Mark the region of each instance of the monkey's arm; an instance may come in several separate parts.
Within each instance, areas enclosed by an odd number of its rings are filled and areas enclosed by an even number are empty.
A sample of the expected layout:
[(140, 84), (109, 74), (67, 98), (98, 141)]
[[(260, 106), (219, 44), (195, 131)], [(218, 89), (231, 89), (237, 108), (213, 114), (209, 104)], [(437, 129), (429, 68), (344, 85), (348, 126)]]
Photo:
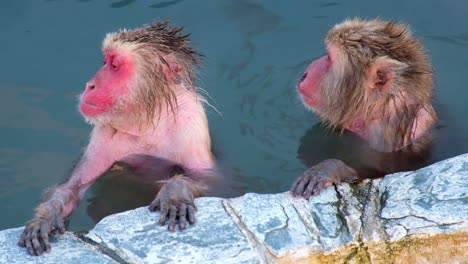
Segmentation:
[(155, 176), (161, 179), (167, 179), (160, 182), (163, 184), (156, 197), (148, 207), (150, 211), (160, 210), (159, 224), (163, 225), (168, 224), (168, 229), (174, 232), (176, 224), (176, 219), (179, 218), (179, 229), (182, 230), (187, 227), (187, 222), (194, 225), (196, 208), (194, 202), (194, 198), (199, 197), (202, 191), (203, 193), (212, 184), (209, 180), (216, 176), (214, 169), (204, 170), (194, 170), (172, 161), (162, 158), (154, 156), (142, 154), (135, 154), (126, 157), (119, 161), (129, 166), (133, 175), (153, 181)]
[(27, 251), (32, 255), (40, 255), (45, 251), (50, 253), (51, 247), (49, 241), (49, 235), (56, 232), (63, 233), (65, 232), (64, 220), (78, 205), (87, 188), (112, 165), (113, 161), (109, 156), (109, 152), (105, 148), (90, 144), (86, 152), (76, 167), (68, 181), (53, 188), (46, 192), (44, 196), (43, 201), (36, 209), (33, 217), (27, 224), (18, 243), (19, 246), (26, 247)]
[(343, 182), (353, 182), (359, 179), (356, 170), (348, 166), (340, 160), (336, 159), (328, 159), (321, 162), (305, 171), (303, 175), (297, 178), (289, 191), (296, 197), (304, 197), (305, 199), (309, 199), (311, 195), (319, 194), (325, 188), (330, 186), (335, 183)]
[(183, 171), (175, 172), (173, 177), (168, 180), (162, 187), (154, 200), (149, 207), (150, 211), (161, 210), (159, 222), (161, 226), (167, 222), (169, 231), (174, 231), (177, 217), (179, 220), (179, 229), (182, 230), (187, 227), (187, 221), (191, 224), (195, 224), (195, 214), (196, 208), (194, 202), (194, 198), (199, 197), (201, 193), (207, 191), (210, 185), (209, 181), (217, 176), (213, 154), (211, 153), (210, 140), (208, 131), (206, 118), (203, 113), (201, 119), (196, 119), (194, 123), (189, 126), (185, 125), (185, 130), (179, 130), (177, 140), (179, 148), (183, 150), (179, 157), (180, 167)]

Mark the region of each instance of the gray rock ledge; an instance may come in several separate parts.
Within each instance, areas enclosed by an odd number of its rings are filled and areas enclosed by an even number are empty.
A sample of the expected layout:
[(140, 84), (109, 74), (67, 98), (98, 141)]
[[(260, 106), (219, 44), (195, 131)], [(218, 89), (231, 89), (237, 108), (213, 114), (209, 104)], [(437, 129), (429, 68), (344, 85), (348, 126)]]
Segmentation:
[(170, 232), (156, 223), (158, 215), (141, 208), (106, 217), (100, 222), (84, 237), (78, 237), (70, 232), (56, 238), (52, 244), (52, 253), (39, 257), (32, 257), (16, 244), (22, 228), (11, 229), (0, 231), (0, 263), (221, 263), (225, 264), (234, 263), (468, 263), (468, 153), (413, 172), (405, 172), (388, 175), (383, 179), (366, 181), (356, 186), (344, 184), (329, 188), (308, 201), (294, 198), (287, 193), (261, 195), (249, 193), (241, 197), (231, 199), (211, 198), (200, 198), (195, 201), (198, 208), (197, 224), (181, 232)]

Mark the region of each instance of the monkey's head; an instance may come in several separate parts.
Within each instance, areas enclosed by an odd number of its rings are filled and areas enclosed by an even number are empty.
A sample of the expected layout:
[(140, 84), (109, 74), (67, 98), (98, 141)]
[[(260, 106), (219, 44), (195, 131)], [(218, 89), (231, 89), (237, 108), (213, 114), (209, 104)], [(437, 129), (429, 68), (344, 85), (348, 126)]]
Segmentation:
[(323, 120), (333, 127), (347, 127), (354, 122), (365, 123), (377, 119), (381, 119), (385, 122), (395, 122), (395, 116), (400, 124), (391, 124), (401, 135), (406, 136), (410, 131), (419, 109), (426, 108), (429, 113), (433, 113), (432, 105), (433, 87), (432, 66), (420, 42), (411, 35), (407, 25), (379, 20), (367, 20), (353, 19), (334, 26), (327, 34), (325, 42), (327, 50), (327, 54), (311, 63), (306, 70), (298, 86), (304, 103), (308, 108), (316, 111)]
[(87, 120), (92, 123), (106, 122), (122, 113), (134, 113), (143, 115), (144, 120), (150, 122), (155, 114), (163, 107), (174, 111), (177, 103), (176, 94), (177, 87), (193, 87), (194, 77), (194, 70), (199, 64), (201, 55), (189, 47), (189, 34), (181, 34), (182, 27), (169, 27), (167, 22), (161, 22), (130, 30), (121, 30), (117, 32), (107, 34), (102, 45), (102, 49), (104, 56), (103, 65), (94, 76), (86, 85), (85, 90), (80, 97), (80, 110)]

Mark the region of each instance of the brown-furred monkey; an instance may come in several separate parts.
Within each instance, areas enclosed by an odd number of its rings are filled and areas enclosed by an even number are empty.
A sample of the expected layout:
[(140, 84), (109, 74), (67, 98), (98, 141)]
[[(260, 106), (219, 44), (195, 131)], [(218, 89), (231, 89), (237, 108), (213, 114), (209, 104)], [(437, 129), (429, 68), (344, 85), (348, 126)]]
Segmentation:
[(106, 35), (102, 45), (104, 64), (86, 86), (80, 98), (79, 108), (86, 120), (93, 125), (89, 143), (81, 159), (74, 169), (69, 179), (46, 193), (42, 203), (38, 206), (32, 219), (28, 222), (18, 244), (26, 248), (31, 255), (39, 255), (50, 250), (49, 234), (57, 231), (61, 233), (65, 231), (64, 220), (77, 206), (84, 193), (94, 182), (117, 162), (134, 168), (140, 174), (161, 174), (169, 176), (149, 207), (151, 211), (161, 209), (160, 224), (168, 223), (168, 230), (173, 231), (178, 217), (180, 229), (185, 229), (188, 222), (193, 225), (195, 212), (194, 197), (198, 196), (205, 187), (200, 181), (212, 174), (215, 169), (214, 157), (211, 151), (211, 145), (207, 119), (203, 106), (205, 101), (194, 86), (195, 70), (200, 65), (200, 54), (190, 47), (189, 34), (181, 34), (182, 28), (169, 26), (167, 22), (159, 22), (131, 30), (124, 30)]
[[(325, 40), (327, 54), (311, 63), (308, 67), (298, 85), (299, 92), (305, 105), (316, 112), (323, 121), (332, 128), (349, 131), (363, 140), (375, 151), (412, 157), (426, 151), (431, 142), (431, 131), (437, 120), (437, 116), (432, 104), (433, 96), (433, 79), (431, 63), (420, 42), (413, 37), (405, 24), (379, 20), (363, 20), (355, 18), (334, 26), (328, 33)], [(379, 177), (386, 173), (398, 171), (405, 168), (396, 168), (382, 160), (369, 165), (372, 161), (361, 155), (361, 166), (352, 167), (337, 159), (328, 159), (311, 167), (292, 184), (291, 191), (293, 195), (308, 198), (329, 186), (342, 181), (351, 182), (371, 177)]]

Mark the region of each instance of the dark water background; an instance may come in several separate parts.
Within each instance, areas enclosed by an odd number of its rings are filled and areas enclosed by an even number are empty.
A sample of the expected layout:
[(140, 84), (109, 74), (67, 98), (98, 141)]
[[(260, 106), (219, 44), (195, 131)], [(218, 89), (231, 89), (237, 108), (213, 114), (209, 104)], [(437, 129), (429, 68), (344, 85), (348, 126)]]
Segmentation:
[[(438, 101), (444, 114), (440, 143), (435, 145), (431, 157), (432, 162), (468, 151), (466, 133), (468, 126), (468, 0), (440, 1), (436, 0), (392, 1), (359, 0), (355, 1), (288, 1), (206, 0), (202, 1), (176, 0), (122, 0), (48, 0), (2, 0), (0, 4), (0, 182), (0, 229), (21, 226), (30, 218), (44, 188), (62, 180), (87, 143), (90, 127), (84, 123), (77, 110), (77, 95), (82, 91), (85, 83), (101, 65), (100, 45), (105, 33), (125, 27), (132, 28), (158, 19), (170, 19), (174, 23), (185, 27), (199, 50), (206, 55), (206, 64), (200, 75), (200, 86), (208, 91), (221, 115), (209, 109), (210, 128), (220, 162), (231, 171), (225, 177), (231, 190), (221, 191), (221, 196), (233, 196), (249, 192), (272, 193), (286, 191), (294, 178), (305, 168), (304, 163), (312, 163), (344, 153), (340, 135), (327, 135), (315, 116), (305, 110), (299, 101), (294, 87), (308, 63), (324, 52), (322, 37), (330, 27), (346, 18), (357, 16), (371, 18), (378, 16), (388, 19), (401, 20), (410, 23), (416, 36), (421, 38), (432, 58), (436, 71)], [(105, 177), (89, 190), (84, 200), (71, 218), (71, 230), (83, 230), (92, 227), (95, 221), (106, 215), (147, 204), (149, 188), (122, 177)], [(298, 157), (298, 149), (312, 154), (306, 162)]]

